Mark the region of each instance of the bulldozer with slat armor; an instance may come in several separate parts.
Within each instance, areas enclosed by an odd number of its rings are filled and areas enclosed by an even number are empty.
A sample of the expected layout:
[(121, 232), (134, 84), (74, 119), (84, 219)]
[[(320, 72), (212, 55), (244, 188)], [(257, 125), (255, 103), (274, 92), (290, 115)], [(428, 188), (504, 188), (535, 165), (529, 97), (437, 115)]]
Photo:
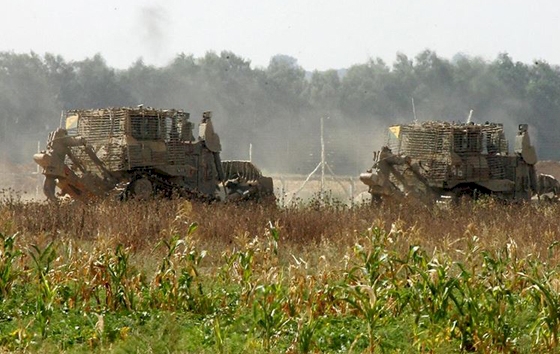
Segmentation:
[(446, 198), (456, 200), (462, 197), (475, 198), (482, 195), (491, 195), (501, 200), (512, 201), (530, 200), (538, 191), (538, 179), (535, 169), (537, 158), (535, 150), (530, 141), (527, 124), (520, 124), (516, 138), (514, 152), (510, 153), (502, 124), (488, 123), (481, 124), (429, 121), (389, 126), (387, 144), (378, 152), (374, 152), (374, 165), (370, 170), (360, 175), (360, 180), (367, 185), (373, 201), (389, 198), (412, 197), (428, 203)]
[(190, 114), (181, 110), (162, 110), (140, 106), (135, 108), (128, 107), (66, 111), (66, 126), (50, 133), (46, 150), (34, 155), (35, 162), (39, 164), (45, 177), (44, 192), (49, 200), (56, 200), (64, 196), (84, 202), (116, 195), (121, 198), (133, 198), (146, 199), (157, 195), (186, 197), (204, 200), (249, 200), (274, 199), (272, 178), (263, 176), (258, 168), (250, 161), (220, 161), (221, 142), (212, 125), (211, 112), (204, 112), (196, 138), (194, 134), (194, 124), (189, 121)]

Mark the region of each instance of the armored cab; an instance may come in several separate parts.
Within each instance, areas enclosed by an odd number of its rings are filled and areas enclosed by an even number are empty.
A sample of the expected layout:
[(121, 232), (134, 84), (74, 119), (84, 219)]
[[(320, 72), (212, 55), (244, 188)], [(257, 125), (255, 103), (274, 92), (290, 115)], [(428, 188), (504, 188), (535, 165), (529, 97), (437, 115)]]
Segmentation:
[(488, 123), (484, 124), (439, 122), (430, 121), (390, 126), (388, 130), (388, 142), (379, 153), (374, 154), (374, 166), (366, 173), (361, 174), (360, 179), (368, 186), (374, 200), (384, 196), (411, 195), (426, 201), (432, 200), (445, 196), (456, 198), (463, 196), (476, 197), (482, 194), (492, 195), (504, 200), (529, 200), (537, 189), (537, 180), (534, 166), (537, 161), (535, 150), (530, 142), (527, 124), (519, 125), (514, 151), (511, 155), (502, 124)]
[[(209, 200), (216, 199), (255, 199), (273, 195), (272, 180), (263, 176), (250, 161), (220, 161), (221, 146), (219, 136), (215, 133), (211, 119), (211, 112), (204, 112), (196, 137), (194, 124), (189, 121), (189, 113), (174, 109), (166, 110), (138, 107), (66, 111), (65, 128), (59, 128), (49, 136), (46, 150), (34, 156), (34, 160), (43, 167), (45, 178), (44, 192), (49, 199), (56, 199), (62, 195), (68, 195), (75, 199), (86, 201), (113, 194), (124, 198), (133, 197), (145, 199), (154, 195), (175, 195)], [(251, 174), (243, 173), (251, 169)], [(60, 190), (57, 194), (56, 187)]]

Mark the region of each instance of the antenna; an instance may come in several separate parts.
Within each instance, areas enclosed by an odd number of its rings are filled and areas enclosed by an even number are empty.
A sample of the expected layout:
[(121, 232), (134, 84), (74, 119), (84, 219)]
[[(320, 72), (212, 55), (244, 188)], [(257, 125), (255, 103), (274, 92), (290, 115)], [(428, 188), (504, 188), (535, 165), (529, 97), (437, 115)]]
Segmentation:
[(417, 119), (415, 107), (414, 99), (412, 96), (411, 100), (412, 104), (413, 115), (414, 119), (413, 122), (416, 123), (417, 121)]
[(63, 126), (64, 112), (62, 109), (60, 119), (60, 123), (59, 127), (62, 128)]
[(252, 162), (252, 143), (250, 143), (249, 146), (249, 162)]
[(467, 120), (467, 124), (471, 123), (471, 119), (473, 114), (473, 110), (471, 109), (469, 113), (468, 119)]

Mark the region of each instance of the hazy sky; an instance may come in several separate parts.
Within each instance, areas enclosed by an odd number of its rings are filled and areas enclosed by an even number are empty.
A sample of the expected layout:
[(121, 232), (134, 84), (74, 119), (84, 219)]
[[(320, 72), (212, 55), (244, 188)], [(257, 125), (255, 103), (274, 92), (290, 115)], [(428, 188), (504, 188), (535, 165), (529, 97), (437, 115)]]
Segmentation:
[(274, 54), (285, 54), (295, 57), (306, 70), (348, 67), (378, 57), (391, 64), (399, 51), (412, 58), (425, 49), (435, 50), (438, 55), (449, 59), (459, 52), (492, 60), (501, 52), (508, 52), (515, 61), (544, 60), (552, 64), (560, 64), (560, 1), (482, 0), (407, 0), (314, 1), (300, 0), (164, 0), (111, 0), (0, 0), (2, 10), (0, 24), (0, 51), (50, 53), (62, 55), (66, 60), (81, 60), (100, 52), (110, 67), (126, 68), (141, 57), (146, 64), (165, 65), (179, 53), (192, 54), (197, 58), (209, 51), (229, 50), (250, 61), (256, 67), (266, 67)]

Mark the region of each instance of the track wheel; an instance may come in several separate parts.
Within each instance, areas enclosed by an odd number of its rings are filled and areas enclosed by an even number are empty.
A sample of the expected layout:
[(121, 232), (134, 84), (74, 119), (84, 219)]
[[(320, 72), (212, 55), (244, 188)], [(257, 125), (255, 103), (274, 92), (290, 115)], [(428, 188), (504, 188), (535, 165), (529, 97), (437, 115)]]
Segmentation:
[(130, 190), (132, 197), (141, 200), (145, 200), (150, 199), (153, 195), (153, 186), (152, 182), (148, 179), (143, 177), (136, 180), (132, 182), (132, 185)]

